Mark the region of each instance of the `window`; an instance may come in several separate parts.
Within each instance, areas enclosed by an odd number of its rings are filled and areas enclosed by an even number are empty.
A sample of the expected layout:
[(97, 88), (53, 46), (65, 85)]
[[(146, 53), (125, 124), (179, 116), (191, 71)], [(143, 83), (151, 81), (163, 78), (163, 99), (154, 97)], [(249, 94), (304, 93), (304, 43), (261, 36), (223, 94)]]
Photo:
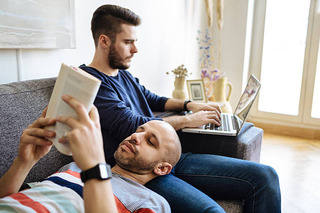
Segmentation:
[(291, 125), (320, 127), (320, 58), (319, 47), (320, 21), (319, 0), (266, 0), (255, 0), (253, 8), (253, 13), (252, 34), (249, 72), (254, 74), (260, 78), (262, 85), (259, 97), (252, 114), (260, 121), (286, 123)]
[[(317, 68), (316, 72), (315, 83), (313, 98), (312, 109), (312, 110), (311, 114), (313, 118), (320, 118), (320, 48), (318, 48)], [(318, 47), (320, 46), (318, 43)]]

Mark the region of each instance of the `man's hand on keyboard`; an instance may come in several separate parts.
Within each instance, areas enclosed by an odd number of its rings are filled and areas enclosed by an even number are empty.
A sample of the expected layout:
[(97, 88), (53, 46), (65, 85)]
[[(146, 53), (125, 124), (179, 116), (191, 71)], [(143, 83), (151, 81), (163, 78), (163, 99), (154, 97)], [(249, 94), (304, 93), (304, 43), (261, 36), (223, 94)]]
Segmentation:
[(195, 112), (204, 111), (215, 111), (219, 117), (220, 118), (221, 109), (219, 105), (219, 104), (212, 102), (208, 103), (204, 103), (190, 102), (187, 106), (188, 110), (189, 110), (195, 113)]
[(193, 113), (186, 116), (189, 119), (187, 127), (199, 127), (210, 123), (216, 125), (216, 126), (220, 126), (220, 112), (212, 111), (198, 111), (200, 112)]

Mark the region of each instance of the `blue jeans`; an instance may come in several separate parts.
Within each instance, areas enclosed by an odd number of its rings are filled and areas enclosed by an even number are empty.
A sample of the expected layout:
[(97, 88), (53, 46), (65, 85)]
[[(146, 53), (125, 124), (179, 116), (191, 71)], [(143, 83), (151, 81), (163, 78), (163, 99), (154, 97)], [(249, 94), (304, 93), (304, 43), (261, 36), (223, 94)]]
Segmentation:
[(178, 163), (169, 175), (158, 177), (147, 183), (146, 186), (164, 197), (169, 203), (173, 212), (195, 213), (208, 212), (226, 212), (213, 200), (227, 199), (238, 200), (243, 200), (244, 208), (244, 212), (248, 213), (251, 212), (264, 213), (262, 212), (274, 213), (281, 212), (281, 199), (278, 176), (275, 170), (268, 166), (253, 162), (215, 155), (205, 154), (194, 154), (188, 153), (182, 155)]

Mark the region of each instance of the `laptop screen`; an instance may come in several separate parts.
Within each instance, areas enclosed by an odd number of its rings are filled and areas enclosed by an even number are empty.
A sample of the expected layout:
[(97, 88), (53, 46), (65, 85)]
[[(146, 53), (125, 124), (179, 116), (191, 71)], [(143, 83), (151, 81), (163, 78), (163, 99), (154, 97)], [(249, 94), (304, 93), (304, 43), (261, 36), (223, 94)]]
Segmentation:
[(246, 87), (235, 110), (234, 114), (238, 121), (239, 127), (241, 128), (247, 117), (251, 107), (254, 102), (254, 101), (256, 98), (258, 93), (261, 86), (260, 82), (257, 79), (254, 75), (251, 75), (249, 79)]

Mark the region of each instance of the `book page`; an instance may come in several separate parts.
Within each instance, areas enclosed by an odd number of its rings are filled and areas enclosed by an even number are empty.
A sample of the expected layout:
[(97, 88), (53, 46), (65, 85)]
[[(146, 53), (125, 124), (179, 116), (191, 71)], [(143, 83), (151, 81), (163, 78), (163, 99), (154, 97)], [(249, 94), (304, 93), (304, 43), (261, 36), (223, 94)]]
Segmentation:
[[(81, 102), (87, 110), (89, 112), (98, 91), (101, 81), (93, 76), (80, 69), (81, 68), (69, 67), (64, 64), (62, 64), (59, 75), (58, 75), (48, 107), (46, 117), (54, 118), (58, 116), (71, 116), (77, 119), (77, 115), (73, 108), (72, 108), (61, 99), (62, 95), (67, 95), (71, 96)], [(56, 137), (48, 140), (50, 140), (53, 142), (56, 148), (62, 153), (66, 155), (72, 155), (70, 150), (69, 143), (62, 144), (57, 141), (67, 132), (71, 130), (70, 127), (64, 124), (58, 122), (53, 126), (45, 128), (56, 132)]]

